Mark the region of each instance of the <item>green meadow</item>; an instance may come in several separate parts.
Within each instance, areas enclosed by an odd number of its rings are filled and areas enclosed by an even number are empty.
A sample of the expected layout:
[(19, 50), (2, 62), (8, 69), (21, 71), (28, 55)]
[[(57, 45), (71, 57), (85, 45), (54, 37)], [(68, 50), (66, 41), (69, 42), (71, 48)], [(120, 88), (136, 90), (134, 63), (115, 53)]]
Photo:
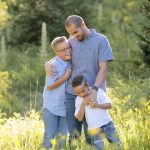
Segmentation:
[[(113, 51), (114, 61), (109, 64), (107, 76), (107, 93), (112, 100), (112, 109), (109, 110), (120, 137), (122, 144), (122, 150), (150, 150), (150, 15), (150, 0), (95, 0), (97, 1), (89, 0), (82, 1), (80, 0), (66, 0), (62, 1), (56, 0), (0, 0), (0, 150), (40, 150), (44, 131), (44, 126), (42, 118), (42, 105), (43, 101), (42, 94), (45, 81), (44, 62), (52, 58), (54, 54), (50, 46), (50, 43), (54, 37), (64, 35), (69, 38), (64, 26), (65, 19), (72, 14), (76, 14), (82, 16), (88, 28), (95, 28), (97, 32), (106, 35), (110, 42)], [(73, 140), (72, 145), (74, 150), (94, 150), (94, 148), (85, 143), (83, 132), (81, 138), (77, 140)], [(105, 150), (115, 150), (116, 148), (106, 140), (104, 140)], [(57, 150), (59, 140), (57, 137), (51, 141), (53, 145), (52, 149)], [(68, 142), (65, 143), (64, 150), (69, 150)]]

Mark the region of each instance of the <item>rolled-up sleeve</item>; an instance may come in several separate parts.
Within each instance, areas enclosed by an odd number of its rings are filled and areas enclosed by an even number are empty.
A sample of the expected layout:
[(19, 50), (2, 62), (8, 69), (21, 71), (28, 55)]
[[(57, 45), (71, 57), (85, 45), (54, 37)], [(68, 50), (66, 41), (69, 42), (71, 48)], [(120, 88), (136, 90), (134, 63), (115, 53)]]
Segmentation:
[(99, 45), (99, 49), (98, 58), (99, 62), (109, 61), (113, 61), (113, 56), (112, 49), (108, 40), (104, 35), (103, 38), (100, 40)]

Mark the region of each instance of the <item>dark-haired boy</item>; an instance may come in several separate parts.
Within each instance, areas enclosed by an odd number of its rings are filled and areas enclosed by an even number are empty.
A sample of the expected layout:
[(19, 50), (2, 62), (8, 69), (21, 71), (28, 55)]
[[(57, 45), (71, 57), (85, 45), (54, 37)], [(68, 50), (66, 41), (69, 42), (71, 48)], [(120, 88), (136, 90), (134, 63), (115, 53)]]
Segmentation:
[(101, 137), (101, 134), (105, 133), (105, 136), (109, 142), (113, 142), (114, 143), (119, 147), (121, 146), (121, 142), (120, 140), (117, 132), (110, 115), (108, 111), (108, 109), (112, 108), (111, 101), (109, 97), (107, 96), (103, 90), (99, 88), (97, 93), (97, 97), (96, 101), (91, 101), (87, 98), (90, 93), (92, 89), (89, 85), (86, 79), (81, 75), (74, 77), (73, 82), (72, 80), (72, 85), (75, 92), (78, 95), (75, 101), (75, 117), (80, 121), (82, 121), (85, 115), (86, 120), (88, 125), (88, 130), (91, 131), (97, 129), (97, 133), (93, 137), (95, 147), (99, 150), (103, 149), (103, 141)]

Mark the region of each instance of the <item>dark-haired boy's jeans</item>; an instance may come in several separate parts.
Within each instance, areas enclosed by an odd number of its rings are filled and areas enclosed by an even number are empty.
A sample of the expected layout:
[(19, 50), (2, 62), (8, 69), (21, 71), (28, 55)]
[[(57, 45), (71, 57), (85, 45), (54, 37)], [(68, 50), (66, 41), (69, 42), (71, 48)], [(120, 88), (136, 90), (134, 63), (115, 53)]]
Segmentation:
[(68, 126), (69, 134), (70, 134), (69, 138), (69, 142), (71, 146), (71, 142), (73, 138), (76, 138), (80, 137), (82, 128), (82, 123), (84, 127), (85, 138), (87, 143), (90, 144), (91, 144), (92, 140), (91, 141), (91, 137), (89, 137), (87, 132), (88, 130), (87, 124), (84, 117), (84, 120), (81, 122), (80, 122), (76, 119), (74, 115), (75, 111), (75, 103), (76, 95), (74, 95), (66, 93), (66, 114)]
[(105, 125), (104, 124), (101, 128), (100, 126), (100, 131), (97, 135), (93, 136), (94, 144), (97, 150), (103, 150), (104, 148), (103, 139), (103, 135), (110, 143), (114, 143), (116, 145), (113, 145), (117, 147), (115, 148), (119, 148), (117, 149), (121, 148), (121, 142), (116, 129), (114, 126), (113, 122), (111, 120), (110, 122)]

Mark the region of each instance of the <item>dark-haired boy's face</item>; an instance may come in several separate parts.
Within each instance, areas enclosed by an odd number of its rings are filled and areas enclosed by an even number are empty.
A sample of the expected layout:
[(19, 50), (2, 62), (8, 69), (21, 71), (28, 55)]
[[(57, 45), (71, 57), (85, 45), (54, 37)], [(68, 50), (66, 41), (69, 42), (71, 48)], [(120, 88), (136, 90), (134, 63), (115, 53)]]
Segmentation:
[(77, 95), (84, 98), (88, 96), (88, 93), (89, 89), (88, 85), (85, 85), (85, 83), (82, 83), (82, 84), (76, 87), (74, 87), (74, 90)]

